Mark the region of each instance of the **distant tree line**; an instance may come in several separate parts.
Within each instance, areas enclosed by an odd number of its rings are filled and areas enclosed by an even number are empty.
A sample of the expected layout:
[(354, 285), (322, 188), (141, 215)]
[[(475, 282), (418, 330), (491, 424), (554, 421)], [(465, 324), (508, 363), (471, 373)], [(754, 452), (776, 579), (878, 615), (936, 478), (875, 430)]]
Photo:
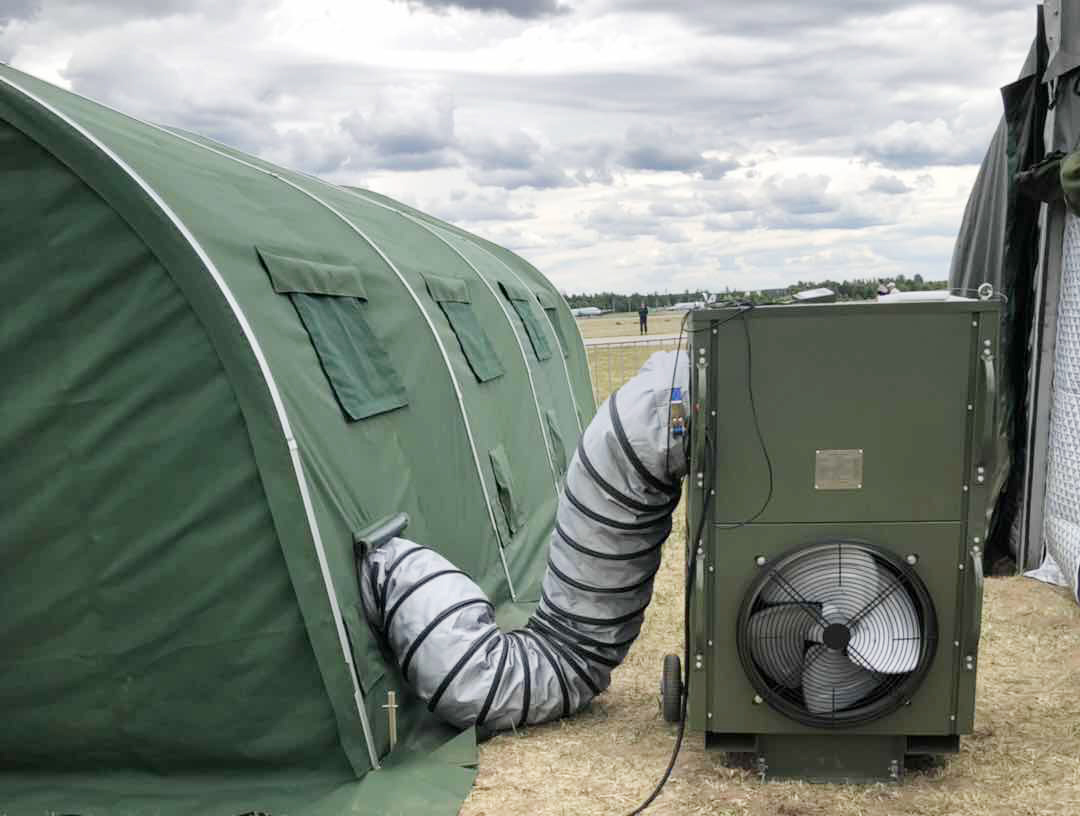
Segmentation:
[[(819, 288), (828, 288), (835, 292), (839, 301), (874, 299), (878, 293), (878, 287), (886, 280), (894, 282), (900, 291), (915, 291), (934, 290), (947, 288), (947, 281), (927, 281), (917, 274), (910, 278), (902, 275), (886, 279), (862, 279), (847, 281), (826, 280), (817, 282), (801, 281), (783, 288), (755, 290), (733, 290), (728, 288), (711, 292), (719, 300), (747, 300), (757, 304), (766, 304), (784, 301), (796, 292)], [(618, 312), (636, 311), (643, 301), (652, 309), (671, 306), (677, 303), (701, 301), (705, 294), (701, 289), (673, 293), (627, 293), (605, 292), (589, 294), (566, 294), (566, 298), (571, 308), (586, 307), (590, 306)]]

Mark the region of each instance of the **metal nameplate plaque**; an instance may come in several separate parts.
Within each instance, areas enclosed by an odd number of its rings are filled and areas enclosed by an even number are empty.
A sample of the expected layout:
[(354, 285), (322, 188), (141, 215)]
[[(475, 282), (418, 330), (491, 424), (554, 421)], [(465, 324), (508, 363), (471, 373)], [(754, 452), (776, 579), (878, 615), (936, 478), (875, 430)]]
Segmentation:
[(863, 489), (863, 449), (826, 449), (816, 451), (814, 485), (816, 490), (848, 490)]

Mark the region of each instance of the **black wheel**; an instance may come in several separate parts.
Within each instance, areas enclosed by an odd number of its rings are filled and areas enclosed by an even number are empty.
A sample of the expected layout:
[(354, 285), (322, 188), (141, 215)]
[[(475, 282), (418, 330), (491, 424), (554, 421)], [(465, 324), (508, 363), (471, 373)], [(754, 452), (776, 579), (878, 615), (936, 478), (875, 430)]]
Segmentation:
[(662, 670), (661, 685), (661, 707), (664, 720), (670, 723), (676, 723), (680, 721), (682, 716), (682, 701), (683, 689), (681, 669), (681, 661), (678, 655), (669, 654), (664, 657)]

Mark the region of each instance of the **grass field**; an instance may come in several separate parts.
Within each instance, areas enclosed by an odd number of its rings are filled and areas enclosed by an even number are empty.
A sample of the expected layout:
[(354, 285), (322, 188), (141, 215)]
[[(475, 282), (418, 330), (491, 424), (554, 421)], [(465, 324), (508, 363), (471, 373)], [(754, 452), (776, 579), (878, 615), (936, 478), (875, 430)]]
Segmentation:
[[(1080, 813), (1080, 608), (1062, 591), (1020, 577), (987, 580), (979, 671), (975, 734), (962, 740), (962, 751), (937, 767), (910, 773), (900, 785), (841, 786), (762, 782), (746, 770), (725, 766), (723, 754), (704, 752), (702, 735), (689, 733), (669, 784), (648, 813), (771, 816), (930, 816), (965, 814), (988, 816), (1070, 816)], [(478, 782), (461, 812), (466, 816), (595, 816), (628, 813), (646, 796), (667, 764), (676, 731), (658, 715), (658, 686), (662, 655), (681, 651), (683, 515), (680, 509), (642, 632), (624, 664), (614, 672), (612, 685), (588, 709), (572, 719), (496, 737), (481, 746)], [(583, 333), (592, 334), (592, 320), (581, 320)]]
[[(615, 314), (577, 320), (584, 339), (598, 339), (625, 336), (638, 337), (640, 341), (633, 344), (611, 345), (588, 347), (587, 351), (596, 399), (599, 403), (624, 381), (635, 373), (650, 355), (661, 348), (672, 350), (676, 347), (677, 340), (656, 341), (657, 345), (643, 345), (658, 336), (678, 334), (685, 313), (660, 313), (661, 317), (655, 324), (651, 316), (649, 322), (650, 336), (637, 336), (637, 314)], [(632, 332), (626, 331), (629, 326), (632, 317)]]
[[(585, 338), (593, 338), (636, 335), (639, 331), (639, 320), (636, 312), (630, 313), (617, 313), (587, 318), (579, 318), (577, 322)], [(657, 311), (649, 313), (648, 328), (651, 334), (670, 334), (678, 332), (685, 312), (664, 312)]]

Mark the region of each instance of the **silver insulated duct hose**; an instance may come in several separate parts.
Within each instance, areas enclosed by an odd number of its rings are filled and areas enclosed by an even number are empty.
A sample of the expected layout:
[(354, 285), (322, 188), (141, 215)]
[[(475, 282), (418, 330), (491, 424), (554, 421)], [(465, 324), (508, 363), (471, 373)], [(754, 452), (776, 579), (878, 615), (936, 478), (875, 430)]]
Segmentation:
[(570, 464), (560, 498), (539, 605), (524, 628), (503, 633), (495, 623), (494, 608), (484, 593), (468, 576), (435, 551), (397, 536), (366, 554), (359, 562), (362, 603), (367, 618), (395, 655), (403, 677), (439, 717), (462, 728), (475, 725), (497, 731), (574, 714), (609, 685), (611, 672), (624, 658), (640, 630), (671, 523), (687, 467), (682, 437), (672, 433), (669, 420), (672, 385), (687, 393), (689, 375), (686, 354), (654, 353), (637, 375), (609, 397), (585, 431)]

